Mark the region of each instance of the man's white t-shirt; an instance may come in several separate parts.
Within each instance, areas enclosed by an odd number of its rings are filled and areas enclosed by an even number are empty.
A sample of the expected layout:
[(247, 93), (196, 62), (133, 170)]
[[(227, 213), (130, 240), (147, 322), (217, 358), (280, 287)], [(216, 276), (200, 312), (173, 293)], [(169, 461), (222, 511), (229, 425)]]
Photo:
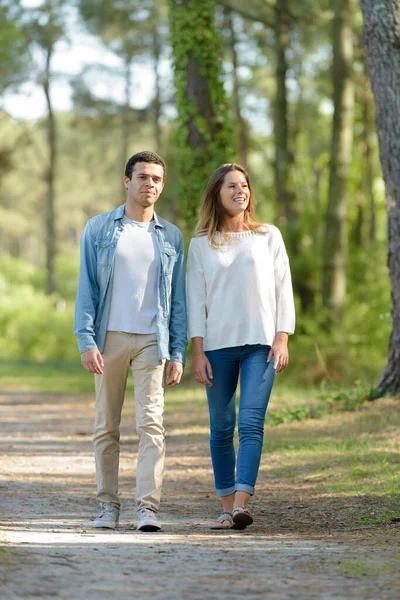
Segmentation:
[(157, 249), (155, 231), (155, 221), (145, 223), (133, 221), (124, 216), (122, 221), (123, 225), (123, 230), (118, 242), (114, 258), (114, 263), (110, 311), (107, 330), (140, 334), (156, 333), (157, 304), (157, 287), (160, 265), (160, 258)]

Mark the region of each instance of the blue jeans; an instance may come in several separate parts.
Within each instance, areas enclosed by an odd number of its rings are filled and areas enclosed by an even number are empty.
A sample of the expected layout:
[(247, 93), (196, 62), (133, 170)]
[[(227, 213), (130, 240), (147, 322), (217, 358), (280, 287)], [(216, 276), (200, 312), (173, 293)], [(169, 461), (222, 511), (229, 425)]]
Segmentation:
[[(243, 491), (253, 495), (262, 452), (265, 416), (275, 376), (273, 361), (267, 362), (270, 346), (257, 344), (225, 348), (206, 352), (206, 356), (210, 361), (213, 373), (212, 387), (206, 387), (210, 417), (210, 446), (217, 496), (229, 496), (236, 491)], [(235, 400), (239, 374), (240, 372), (240, 397), (238, 425), (239, 441), (235, 479), (235, 451), (233, 441), (236, 417)]]

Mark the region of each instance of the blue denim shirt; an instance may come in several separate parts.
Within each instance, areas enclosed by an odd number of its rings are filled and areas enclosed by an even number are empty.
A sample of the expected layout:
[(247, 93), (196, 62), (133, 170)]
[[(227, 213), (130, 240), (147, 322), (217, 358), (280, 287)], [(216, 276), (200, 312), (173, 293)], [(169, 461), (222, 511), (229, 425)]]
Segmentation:
[[(81, 240), (81, 257), (79, 281), (75, 309), (75, 332), (80, 353), (95, 348), (103, 352), (110, 309), (114, 258), (118, 241), (124, 226), (122, 221), (125, 204), (112, 211), (95, 216), (87, 222)], [(187, 340), (184, 263), (184, 248), (183, 237), (178, 228), (154, 214), (157, 245), (160, 256), (160, 271), (158, 283), (157, 316), (157, 333), (159, 357), (163, 359), (177, 360), (184, 364)]]

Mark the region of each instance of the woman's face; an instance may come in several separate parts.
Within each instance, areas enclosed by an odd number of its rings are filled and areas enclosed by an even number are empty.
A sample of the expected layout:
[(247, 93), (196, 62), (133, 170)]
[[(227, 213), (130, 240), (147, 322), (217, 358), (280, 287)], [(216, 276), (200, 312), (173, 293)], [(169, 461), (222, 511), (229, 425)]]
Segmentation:
[(244, 212), (249, 203), (250, 193), (245, 175), (239, 171), (231, 171), (226, 174), (222, 185), (220, 189), (220, 200), (223, 207), (229, 215), (234, 216)]

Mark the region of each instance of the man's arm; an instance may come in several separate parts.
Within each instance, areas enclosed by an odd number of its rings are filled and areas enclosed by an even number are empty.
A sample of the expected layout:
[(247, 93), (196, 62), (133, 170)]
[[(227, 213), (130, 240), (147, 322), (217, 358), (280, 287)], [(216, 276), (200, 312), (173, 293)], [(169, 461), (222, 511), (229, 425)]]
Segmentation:
[(97, 272), (97, 254), (94, 239), (91, 230), (90, 222), (88, 222), (81, 237), (80, 252), (80, 269), (77, 293), (75, 307), (75, 326), (74, 333), (78, 340), (78, 346), (81, 353), (97, 348), (94, 338), (94, 327), (99, 299), (99, 291), (96, 274)]

